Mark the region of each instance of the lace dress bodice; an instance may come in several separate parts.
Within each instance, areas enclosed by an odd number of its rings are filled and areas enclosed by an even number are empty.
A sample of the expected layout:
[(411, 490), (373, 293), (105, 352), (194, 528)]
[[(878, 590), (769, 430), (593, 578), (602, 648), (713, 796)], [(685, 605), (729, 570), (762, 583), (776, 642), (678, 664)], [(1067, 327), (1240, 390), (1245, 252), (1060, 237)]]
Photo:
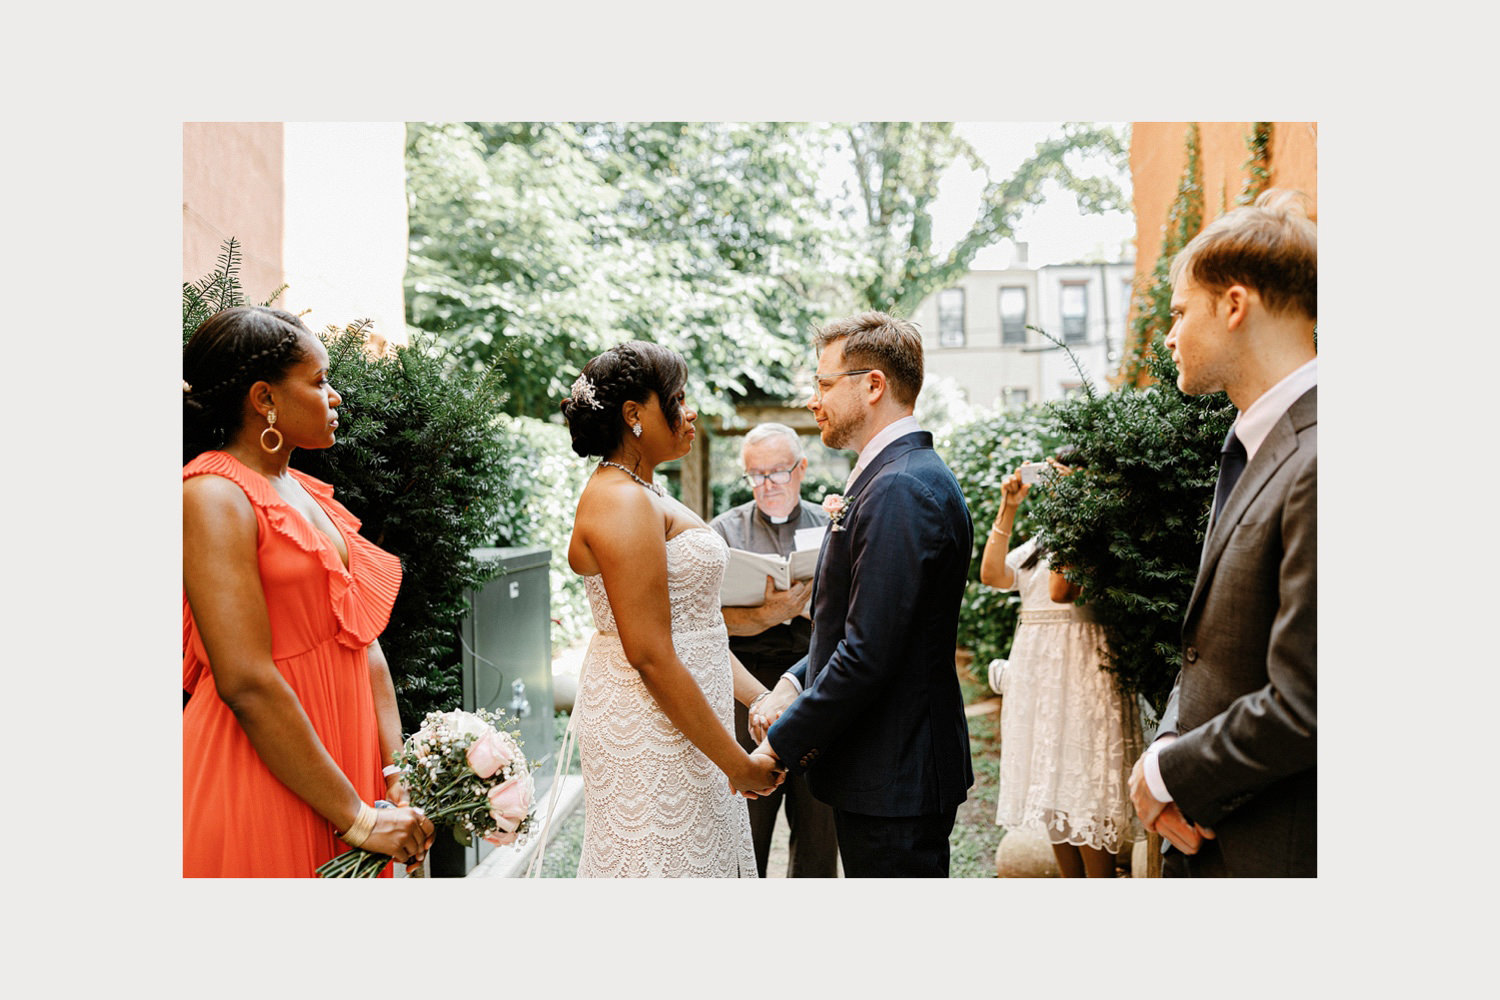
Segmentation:
[[(600, 574), (584, 578), (597, 633), (581, 672), (574, 720), (585, 785), (585, 836), (578, 877), (757, 877), (745, 800), (733, 794), (726, 776), (670, 722), (624, 655), (614, 614)], [(722, 725), (733, 733), (733, 676), (719, 594), (728, 554), (724, 541), (712, 530), (692, 528), (666, 540), (672, 642), (679, 659), (697, 682)]]
[[(673, 634), (723, 629), (719, 597), (724, 568), (727, 563), (727, 547), (719, 535), (708, 529), (691, 528), (668, 539), (668, 582)], [(618, 631), (613, 610), (609, 603), (601, 574), (583, 577), (595, 627), (599, 632), (612, 634)]]

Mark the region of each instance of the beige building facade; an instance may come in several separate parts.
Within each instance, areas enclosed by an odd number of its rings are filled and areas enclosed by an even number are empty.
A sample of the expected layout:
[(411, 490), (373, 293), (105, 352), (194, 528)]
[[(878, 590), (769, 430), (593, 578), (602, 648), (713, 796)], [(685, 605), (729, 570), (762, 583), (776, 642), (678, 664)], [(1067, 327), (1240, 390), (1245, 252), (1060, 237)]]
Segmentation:
[(984, 409), (1011, 408), (1062, 398), (1079, 389), (1083, 381), (1068, 354), (1040, 333), (1039, 329), (1064, 342), (1079, 362), (1085, 375), (1096, 387), (1105, 389), (1125, 336), (1133, 261), (972, 270), (951, 286), (928, 297), (910, 317), (922, 332), (927, 374), (954, 380), (969, 405)]

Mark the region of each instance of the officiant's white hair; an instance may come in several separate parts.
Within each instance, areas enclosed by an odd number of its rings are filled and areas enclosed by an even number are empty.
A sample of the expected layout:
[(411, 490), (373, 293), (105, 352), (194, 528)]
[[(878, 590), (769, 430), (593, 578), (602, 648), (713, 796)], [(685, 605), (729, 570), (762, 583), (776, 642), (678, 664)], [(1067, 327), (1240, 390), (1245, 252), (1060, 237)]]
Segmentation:
[(787, 425), (775, 422), (767, 422), (758, 425), (747, 432), (743, 439), (739, 456), (743, 467), (745, 450), (755, 444), (773, 437), (784, 437), (789, 443), (797, 460), (803, 459), (804, 453), (800, 438), (795, 430)]

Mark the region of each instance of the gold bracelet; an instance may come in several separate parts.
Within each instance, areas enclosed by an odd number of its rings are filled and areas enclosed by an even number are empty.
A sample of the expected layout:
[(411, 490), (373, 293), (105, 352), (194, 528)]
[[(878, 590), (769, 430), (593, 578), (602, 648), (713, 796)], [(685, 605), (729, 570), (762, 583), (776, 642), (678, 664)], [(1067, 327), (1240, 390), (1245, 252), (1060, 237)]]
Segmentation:
[(1002, 532), (996, 527), (992, 526), (989, 533), (992, 536), (999, 535), (1000, 537), (1007, 538), (1010, 536), (1011, 532), (1008, 531)]
[(376, 812), (374, 808), (361, 801), (358, 815), (348, 830), (338, 836), (351, 847), (358, 848), (368, 839), (373, 830), (376, 818)]

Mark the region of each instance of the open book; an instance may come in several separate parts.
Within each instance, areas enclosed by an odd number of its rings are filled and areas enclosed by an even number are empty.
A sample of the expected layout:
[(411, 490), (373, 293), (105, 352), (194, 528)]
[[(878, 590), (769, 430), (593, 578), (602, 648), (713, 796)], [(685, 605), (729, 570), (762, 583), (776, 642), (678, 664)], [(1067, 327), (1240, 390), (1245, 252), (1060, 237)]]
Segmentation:
[(721, 605), (732, 607), (761, 606), (765, 595), (765, 580), (768, 575), (774, 580), (776, 589), (785, 590), (795, 581), (811, 579), (815, 572), (820, 549), (815, 547), (799, 549), (786, 558), (771, 554), (755, 553), (731, 547), (721, 587)]

